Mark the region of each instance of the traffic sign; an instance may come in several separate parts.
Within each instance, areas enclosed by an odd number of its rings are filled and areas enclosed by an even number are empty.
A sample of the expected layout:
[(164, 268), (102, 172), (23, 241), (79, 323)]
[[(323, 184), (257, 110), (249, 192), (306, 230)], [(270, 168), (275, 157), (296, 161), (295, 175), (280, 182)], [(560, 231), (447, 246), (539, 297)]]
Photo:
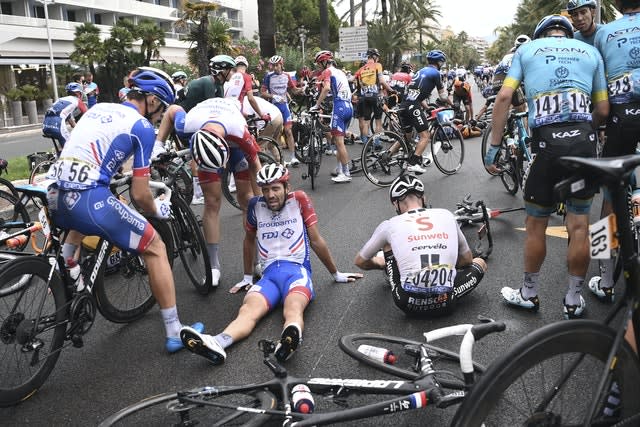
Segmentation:
[(338, 56), (341, 60), (348, 61), (354, 61), (366, 59), (366, 52), (368, 48), (368, 30), (367, 26), (359, 26), (357, 27), (343, 27), (339, 28), (339, 52)]

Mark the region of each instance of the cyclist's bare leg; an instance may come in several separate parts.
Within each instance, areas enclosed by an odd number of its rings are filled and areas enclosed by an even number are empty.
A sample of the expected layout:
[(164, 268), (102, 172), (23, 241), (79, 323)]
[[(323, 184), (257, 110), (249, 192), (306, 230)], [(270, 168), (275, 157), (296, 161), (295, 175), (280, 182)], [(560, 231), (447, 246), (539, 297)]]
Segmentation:
[(296, 158), (295, 157), (295, 144), (293, 136), (292, 127), (292, 123), (289, 123), (284, 125), (284, 132), (288, 150), (290, 155), (290, 159)]
[(545, 234), (549, 219), (548, 217), (535, 217), (527, 215), (525, 222), (526, 234), (524, 248), (524, 271), (528, 273), (535, 273), (539, 272), (546, 256), (546, 236)]
[(209, 244), (214, 244), (219, 243), (220, 235), (219, 226), (219, 213), (221, 205), (221, 195), (222, 193), (220, 181), (211, 181), (213, 182), (202, 183), (200, 184), (204, 195), (205, 201), (203, 213), (203, 227), (205, 240)]
[(166, 249), (164, 243), (157, 233), (156, 235), (142, 255), (149, 274), (149, 281), (151, 290), (158, 303), (161, 308), (168, 308), (176, 306), (176, 301), (174, 280), (170, 265), (167, 258)]
[(253, 192), (251, 180), (243, 178), (238, 178), (235, 173), (234, 176), (236, 185), (238, 202), (243, 212), (246, 212), (248, 201), (254, 196)]
[(332, 137), (332, 141), (336, 146), (337, 151), (336, 156), (338, 163), (345, 165), (349, 165), (349, 156), (346, 147), (344, 143), (344, 135), (335, 135)]
[(578, 215), (568, 212), (566, 216), (566, 223), (569, 236), (569, 241), (567, 255), (568, 270), (570, 275), (582, 277), (586, 275), (590, 261), (589, 248), (588, 215)]
[(236, 342), (249, 336), (259, 321), (270, 311), (266, 300), (259, 292), (249, 292), (245, 297), (236, 317), (222, 332), (231, 336), (234, 342)]
[(304, 323), (303, 314), (309, 302), (307, 296), (296, 292), (291, 292), (285, 297), (283, 311), (284, 325), (289, 325), (293, 323), (297, 323), (303, 331), (304, 327)]
[(368, 120), (362, 117), (359, 118), (360, 133), (363, 144), (364, 143), (368, 137), (369, 132), (370, 120)]
[(428, 130), (424, 130), (418, 134), (419, 138), (419, 140), (417, 144), (416, 145), (414, 153), (416, 156), (421, 157), (424, 152), (426, 149), (430, 139), (430, 136)]

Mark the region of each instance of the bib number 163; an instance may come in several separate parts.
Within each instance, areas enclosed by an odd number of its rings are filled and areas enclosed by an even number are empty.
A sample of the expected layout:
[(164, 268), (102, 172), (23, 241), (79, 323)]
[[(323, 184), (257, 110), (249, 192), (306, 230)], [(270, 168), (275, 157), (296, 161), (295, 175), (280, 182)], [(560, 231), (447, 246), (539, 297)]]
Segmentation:
[(592, 259), (610, 259), (612, 250), (617, 249), (619, 244), (616, 234), (617, 230), (614, 213), (589, 226), (590, 236), (590, 254)]

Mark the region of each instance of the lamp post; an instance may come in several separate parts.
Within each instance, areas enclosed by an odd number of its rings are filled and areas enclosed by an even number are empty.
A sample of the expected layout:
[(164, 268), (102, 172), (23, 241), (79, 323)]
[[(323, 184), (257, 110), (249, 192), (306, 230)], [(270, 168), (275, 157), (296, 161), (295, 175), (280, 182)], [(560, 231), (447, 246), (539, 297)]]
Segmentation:
[(47, 5), (49, 2), (54, 3), (55, 0), (37, 0), (44, 5), (44, 10), (46, 26), (50, 60), (51, 73), (52, 79), (52, 83), (54, 95), (54, 103), (58, 98), (58, 94), (57, 81), (56, 77), (54, 60), (53, 55), (52, 42), (50, 34), (49, 18), (48, 13), (48, 9)]
[(303, 26), (300, 26), (298, 30), (298, 34), (301, 42), (302, 52), (302, 64), (304, 67), (305, 61), (305, 44), (307, 37), (308, 30)]

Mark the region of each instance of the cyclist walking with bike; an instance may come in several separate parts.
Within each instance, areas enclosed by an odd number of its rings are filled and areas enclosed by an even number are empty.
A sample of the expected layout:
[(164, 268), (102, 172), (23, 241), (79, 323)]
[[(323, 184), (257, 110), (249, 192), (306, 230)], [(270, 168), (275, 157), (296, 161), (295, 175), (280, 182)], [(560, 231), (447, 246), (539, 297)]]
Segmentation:
[[(130, 79), (131, 89), (127, 94), (127, 99), (123, 104), (99, 103), (91, 109), (91, 114), (80, 121), (62, 151), (58, 160), (50, 169), (50, 177), (57, 180), (57, 187), (49, 190), (49, 205), (56, 223), (63, 228), (72, 230), (62, 248), (62, 254), (65, 260), (72, 259), (82, 238), (81, 234), (101, 236), (123, 250), (141, 254), (148, 270), (151, 290), (159, 305), (166, 331), (165, 349), (172, 354), (184, 347), (178, 336), (182, 324), (178, 318), (174, 282), (164, 243), (145, 217), (113, 195), (109, 187), (111, 179), (125, 161), (133, 156), (133, 176), (129, 195), (146, 215), (168, 220), (171, 210), (170, 200), (154, 200), (149, 187), (150, 160), (155, 138), (153, 123), (158, 122), (167, 108), (175, 100), (175, 90), (170, 77), (160, 70), (149, 67), (141, 67), (132, 73)], [(203, 330), (204, 326), (200, 322), (192, 325), (194, 329)]]
[[(538, 286), (539, 274), (546, 255), (546, 230), (550, 216), (556, 208), (553, 192), (554, 185), (566, 177), (569, 172), (558, 166), (555, 159), (568, 155), (586, 157), (595, 157), (596, 138), (594, 130), (608, 115), (609, 107), (602, 58), (595, 48), (573, 39), (573, 27), (567, 18), (559, 15), (548, 15), (536, 25), (532, 41), (520, 47), (515, 53), (511, 67), (497, 96), (493, 112), (491, 145), (486, 155), (485, 164), (491, 164), (501, 143), (502, 132), (496, 131), (504, 128), (514, 92), (523, 80), (527, 82), (525, 91), (529, 109), (529, 124), (532, 130), (531, 150), (533, 155), (524, 187), (526, 237), (524, 251), (524, 277), (520, 288), (504, 287), (501, 292), (506, 303), (533, 311), (539, 309)], [(567, 211), (566, 221), (569, 240), (567, 255), (568, 271), (568, 290), (563, 302), (564, 318), (579, 318), (583, 313), (586, 305), (581, 293), (589, 262), (588, 216), (594, 192), (585, 190), (566, 201)]]
[(416, 73), (407, 89), (403, 100), (400, 105), (399, 118), (403, 129), (408, 134), (412, 127), (418, 132), (419, 139), (414, 152), (409, 159), (407, 171), (417, 174), (421, 174), (427, 171), (422, 165), (422, 155), (430, 141), (428, 118), (426, 111), (428, 100), (433, 90), (437, 88), (439, 99), (450, 106), (452, 105), (440, 76), (440, 70), (446, 61), (446, 55), (440, 50), (432, 50), (427, 55), (428, 65)]
[[(488, 267), (482, 258), (473, 258), (470, 248), (452, 213), (443, 209), (429, 209), (425, 208), (424, 185), (417, 177), (407, 174), (396, 179), (390, 188), (389, 194), (391, 202), (398, 215), (382, 223), (378, 226), (369, 240), (357, 254), (354, 263), (363, 270), (380, 269), (385, 270), (391, 285), (391, 292), (395, 305), (408, 315), (426, 315), (451, 313), (458, 299), (468, 294), (477, 287)], [(377, 255), (379, 250), (383, 250), (383, 256)]]

